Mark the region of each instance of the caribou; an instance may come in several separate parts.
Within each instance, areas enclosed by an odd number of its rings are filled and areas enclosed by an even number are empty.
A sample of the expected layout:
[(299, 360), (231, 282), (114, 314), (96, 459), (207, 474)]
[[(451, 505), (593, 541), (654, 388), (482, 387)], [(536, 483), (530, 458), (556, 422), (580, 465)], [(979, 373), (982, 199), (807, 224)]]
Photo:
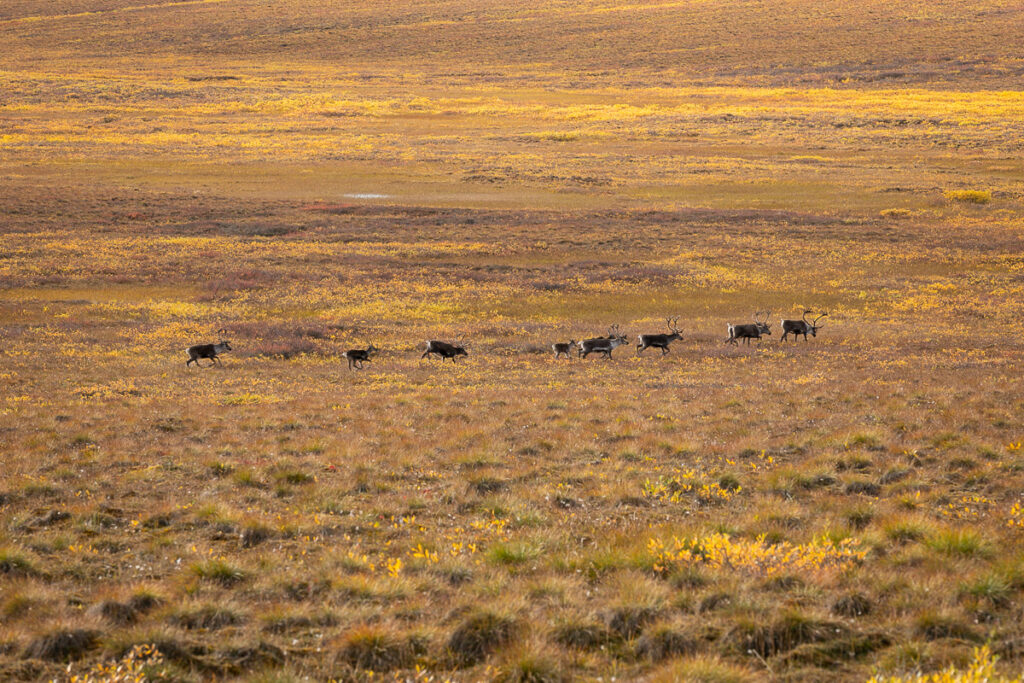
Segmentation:
[(617, 324), (609, 326), (609, 327), (607, 336), (591, 338), (576, 342), (577, 352), (578, 357), (582, 355), (583, 349), (585, 344), (593, 342), (599, 342), (603, 340), (610, 340), (618, 336), (618, 330), (619, 326)]
[[(199, 359), (203, 358), (207, 358), (211, 360), (211, 366), (218, 364), (218, 355), (226, 351), (232, 351), (228, 341), (222, 338), (215, 344), (200, 344), (191, 346), (186, 349), (188, 357), (186, 364), (187, 368), (194, 362), (199, 366)], [(218, 335), (223, 335), (227, 331), (223, 328), (218, 331)]]
[(564, 354), (566, 358), (570, 358), (570, 351), (578, 346), (576, 340), (570, 340), (568, 343), (560, 342), (552, 344), (552, 349), (554, 350), (556, 359)]
[(348, 366), (350, 370), (363, 368), (363, 363), (372, 361), (371, 356), (380, 350), (371, 343), (366, 349), (352, 349), (345, 351), (342, 355), (348, 362)]
[(756, 339), (760, 341), (762, 335), (771, 335), (770, 324), (767, 322), (770, 315), (770, 311), (764, 313), (764, 321), (759, 318), (761, 312), (755, 312), (753, 318), (755, 322), (744, 324), (728, 324), (728, 330), (729, 336), (724, 342), (738, 345), (738, 339), (743, 339), (745, 344), (749, 344), (750, 339)]
[(806, 343), (808, 333), (816, 337), (816, 332), (824, 326), (817, 322), (822, 318), (828, 316), (827, 312), (818, 316), (812, 321), (807, 321), (805, 317), (813, 312), (809, 310), (805, 310), (800, 320), (793, 320), (783, 319), (781, 322), (783, 333), (781, 340), (785, 341), (788, 335), (792, 333), (795, 341), (796, 337), (802, 334)]
[(638, 356), (646, 349), (652, 347), (662, 349), (662, 355), (669, 353), (669, 346), (673, 341), (681, 339), (681, 333), (677, 327), (678, 317), (666, 319), (666, 324), (671, 333), (665, 334), (644, 334), (638, 335), (637, 351), (636, 352)]
[(446, 358), (451, 358), (454, 364), (458, 356), (468, 356), (464, 345), (457, 345), (441, 341), (433, 340), (428, 340), (425, 352), (422, 354), (421, 359), (426, 358), (433, 354), (440, 356), (443, 363)]
[(612, 359), (612, 352), (615, 348), (628, 343), (626, 336), (619, 333), (619, 325), (613, 325), (609, 331), (609, 336), (595, 338), (584, 340), (578, 343), (578, 356), (586, 358), (591, 352), (598, 352), (608, 359)]

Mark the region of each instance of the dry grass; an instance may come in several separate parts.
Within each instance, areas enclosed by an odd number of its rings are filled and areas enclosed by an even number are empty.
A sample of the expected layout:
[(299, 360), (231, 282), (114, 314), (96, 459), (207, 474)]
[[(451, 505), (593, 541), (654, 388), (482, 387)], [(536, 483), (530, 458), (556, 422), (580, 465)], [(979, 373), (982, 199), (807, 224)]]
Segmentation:
[[(599, 678), (708, 681), (866, 679), (966, 667), (984, 642), (984, 667), (1020, 671), (1024, 588), (1024, 394), (1021, 385), (1024, 218), (1018, 11), (1007, 2), (793, 3), (390, 3), (386, 7), (241, 0), (141, 5), (123, 0), (15, 1), (0, 7), (0, 337), (0, 679), (102, 678), (119, 666), (169, 680), (247, 679), (560, 680)], [(665, 358), (621, 347), (613, 360), (553, 359), (549, 343), (600, 335), (613, 323), (630, 335), (660, 331), (671, 314), (684, 334)], [(744, 348), (725, 345), (726, 325), (770, 308), (774, 335)], [(830, 313), (817, 338), (781, 343), (778, 320), (809, 308)], [(215, 338), (222, 327), (233, 348), (220, 367), (186, 368), (185, 346)], [(426, 338), (469, 341), (469, 357), (455, 364), (419, 359)], [(362, 372), (349, 371), (341, 353), (371, 342), (384, 350)]]

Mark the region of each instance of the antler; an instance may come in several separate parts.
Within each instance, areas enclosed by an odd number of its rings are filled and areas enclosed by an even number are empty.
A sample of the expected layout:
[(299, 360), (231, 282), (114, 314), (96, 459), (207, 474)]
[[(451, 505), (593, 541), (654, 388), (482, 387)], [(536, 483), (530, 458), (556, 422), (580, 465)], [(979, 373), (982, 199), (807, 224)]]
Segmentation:
[(829, 315), (827, 312), (822, 314), (815, 318), (813, 324), (811, 325), (818, 328), (823, 327), (823, 324), (819, 326), (818, 321), (822, 318), (827, 316)]
[(672, 319), (672, 325), (671, 323), (670, 328), (674, 333), (678, 333), (678, 323), (679, 317), (676, 317)]

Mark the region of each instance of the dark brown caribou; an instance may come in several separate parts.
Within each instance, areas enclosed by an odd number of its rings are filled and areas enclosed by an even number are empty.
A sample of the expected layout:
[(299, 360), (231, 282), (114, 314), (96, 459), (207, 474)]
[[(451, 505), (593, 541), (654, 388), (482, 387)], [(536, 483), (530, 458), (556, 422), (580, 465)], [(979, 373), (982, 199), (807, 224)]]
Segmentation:
[(676, 318), (670, 318), (666, 320), (667, 326), (670, 331), (668, 334), (663, 333), (657, 334), (644, 334), (638, 335), (637, 351), (636, 352), (638, 356), (647, 348), (653, 347), (661, 349), (663, 355), (669, 353), (669, 346), (673, 341), (681, 339), (681, 334), (677, 327), (678, 317)]
[(828, 316), (827, 312), (818, 316), (812, 321), (807, 321), (805, 317), (813, 312), (807, 309), (800, 320), (789, 320), (785, 319), (781, 321), (783, 332), (781, 340), (784, 342), (789, 334), (794, 334), (794, 339), (802, 334), (806, 342), (808, 333), (816, 337), (816, 332), (824, 326), (818, 322), (822, 318)]
[[(232, 350), (229, 342), (222, 337), (216, 344), (199, 344), (188, 347), (186, 351), (188, 358), (186, 365), (189, 366), (194, 362), (199, 366), (198, 360), (202, 358), (207, 358), (211, 360), (211, 366), (218, 364), (218, 355), (224, 352)], [(227, 330), (221, 329), (217, 333), (222, 336)]]
[(559, 342), (552, 344), (552, 348), (555, 353), (555, 358), (558, 358), (564, 354), (566, 358), (570, 358), (570, 351), (578, 346), (576, 340), (571, 340), (567, 343), (563, 342)]
[(372, 343), (365, 349), (352, 349), (348, 350), (341, 355), (347, 359), (349, 369), (362, 369), (364, 362), (371, 362), (373, 353), (374, 354), (380, 351)]
[(755, 339), (760, 340), (762, 335), (771, 335), (770, 324), (767, 322), (770, 315), (770, 310), (764, 314), (764, 321), (759, 318), (761, 312), (754, 312), (754, 323), (740, 324), (728, 324), (729, 337), (724, 341), (736, 345), (738, 339), (743, 339), (745, 344), (749, 344), (751, 339)]
[(421, 358), (426, 358), (431, 355), (436, 355), (441, 356), (442, 362), (447, 358), (449, 358), (455, 363), (458, 356), (469, 356), (466, 351), (464, 345), (457, 345), (435, 340), (428, 340), (426, 349)]

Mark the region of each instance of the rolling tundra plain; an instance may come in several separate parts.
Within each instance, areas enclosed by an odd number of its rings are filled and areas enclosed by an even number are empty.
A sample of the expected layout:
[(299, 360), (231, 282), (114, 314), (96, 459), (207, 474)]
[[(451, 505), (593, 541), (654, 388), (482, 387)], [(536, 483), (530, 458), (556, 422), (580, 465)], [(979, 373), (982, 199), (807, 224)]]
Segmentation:
[[(0, 680), (815, 681), (1016, 679), (1024, 667), (1024, 91), (1024, 14), (1016, 2), (660, 1), (354, 3), (236, 0), (142, 3), (126, 0), (8, 1), (0, 9), (0, 658)], [(603, 335), (614, 324), (630, 338), (611, 358), (555, 358), (550, 344)], [(754, 311), (770, 311), (771, 335), (750, 344), (726, 345), (727, 325), (751, 322)], [(816, 336), (783, 342), (780, 319), (828, 312)], [(189, 344), (230, 341), (218, 365), (185, 366)], [(636, 356), (636, 334), (662, 332), (677, 317), (681, 340)], [(428, 339), (465, 343), (469, 355), (454, 362), (420, 358)], [(342, 353), (371, 343), (382, 352), (352, 371)]]

